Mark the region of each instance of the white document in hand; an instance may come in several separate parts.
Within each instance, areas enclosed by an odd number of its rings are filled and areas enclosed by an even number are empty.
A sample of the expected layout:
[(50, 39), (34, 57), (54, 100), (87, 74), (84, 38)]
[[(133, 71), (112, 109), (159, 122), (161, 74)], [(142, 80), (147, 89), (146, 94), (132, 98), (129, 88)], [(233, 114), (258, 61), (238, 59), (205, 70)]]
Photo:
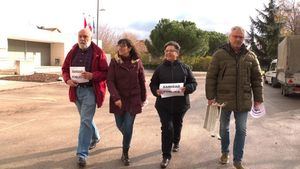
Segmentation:
[(159, 88), (163, 93), (161, 94), (161, 98), (164, 98), (178, 96), (184, 96), (184, 94), (181, 90), (182, 86), (183, 88), (183, 83), (164, 83), (160, 84)]
[(89, 81), (88, 79), (84, 79), (81, 75), (81, 73), (85, 72), (85, 67), (70, 67), (70, 73), (71, 79), (77, 82), (78, 83), (82, 83), (89, 82)]

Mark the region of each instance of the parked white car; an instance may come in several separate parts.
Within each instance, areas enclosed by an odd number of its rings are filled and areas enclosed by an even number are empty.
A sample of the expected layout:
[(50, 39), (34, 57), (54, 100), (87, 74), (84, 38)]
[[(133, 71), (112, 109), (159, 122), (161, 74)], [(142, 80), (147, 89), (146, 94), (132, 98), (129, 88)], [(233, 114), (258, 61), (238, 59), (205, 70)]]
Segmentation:
[(277, 59), (276, 59), (272, 61), (267, 72), (265, 72), (264, 77), (264, 81), (266, 84), (270, 84), (272, 87), (276, 87), (279, 86), (278, 79), (277, 81), (276, 75)]

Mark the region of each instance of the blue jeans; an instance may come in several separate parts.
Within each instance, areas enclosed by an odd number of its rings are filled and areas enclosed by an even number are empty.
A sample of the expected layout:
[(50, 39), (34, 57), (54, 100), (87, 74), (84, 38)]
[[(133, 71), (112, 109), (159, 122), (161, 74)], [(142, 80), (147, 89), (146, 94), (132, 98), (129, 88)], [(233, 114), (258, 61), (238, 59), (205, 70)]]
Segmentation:
[[(233, 149), (233, 157), (234, 155), (233, 161), (236, 162), (241, 162), (243, 157), (244, 147), (245, 143), (246, 131), (247, 120), (248, 112), (234, 112), (235, 123), (235, 127), (236, 129), (234, 142)], [(220, 129), (221, 145), (222, 153), (229, 153), (230, 136), (229, 131), (230, 118), (231, 112), (226, 112), (222, 111), (221, 113), (220, 120)]]
[(86, 158), (88, 155), (88, 151), (90, 143), (91, 143), (92, 139), (95, 140), (100, 139), (99, 133), (97, 128), (93, 120), (96, 108), (96, 100), (94, 92), (93, 87), (77, 87), (76, 93), (77, 97), (77, 99), (75, 103), (79, 112), (80, 116), (80, 126), (78, 140), (77, 155)]
[(116, 124), (121, 133), (122, 133), (123, 137), (123, 148), (130, 148), (130, 145), (132, 136), (134, 120), (135, 120), (135, 115), (133, 116), (128, 112), (126, 112), (126, 113), (122, 115), (114, 114), (115, 118)]

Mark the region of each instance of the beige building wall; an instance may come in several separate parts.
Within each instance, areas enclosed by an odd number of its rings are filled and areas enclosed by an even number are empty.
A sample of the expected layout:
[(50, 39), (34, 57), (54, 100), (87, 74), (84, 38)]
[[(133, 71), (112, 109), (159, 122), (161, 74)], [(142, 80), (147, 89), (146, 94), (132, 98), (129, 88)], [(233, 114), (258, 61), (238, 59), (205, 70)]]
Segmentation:
[[(27, 44), (27, 56), (25, 57), (29, 57), (33, 60), (37, 59), (41, 64), (41, 66), (49, 66), (51, 64), (50, 57), (50, 43), (32, 42), (28, 41)], [(34, 64), (37, 65), (38, 63)]]
[(63, 64), (65, 57), (74, 44), (77, 42), (77, 36), (73, 34), (65, 34), (54, 31), (40, 30), (35, 27), (28, 28), (19, 30), (15, 32), (1, 32), (0, 37), (0, 71), (17, 70), (19, 74), (29, 74), (36, 70), (41, 71), (52, 71), (53, 68), (59, 68)]
[[(17, 61), (21, 68), (23, 64), (26, 65), (26, 69), (30, 67), (37, 68), (44, 66), (62, 66), (62, 65), (67, 54), (71, 49), (73, 45), (77, 43), (77, 34), (61, 34), (56, 32), (52, 32), (37, 30), (35, 30), (33, 34), (32, 31), (27, 31), (11, 33), (6, 35), (2, 34), (0, 36), (0, 69), (16, 69)], [(99, 46), (102, 47), (102, 42), (103, 41), (99, 40)]]
[(51, 66), (61, 66), (63, 64), (65, 52), (65, 48), (63, 43), (51, 43), (51, 52), (50, 50), (51, 56)]
[(49, 66), (50, 64), (50, 44), (48, 43), (35, 42), (18, 40), (10, 39), (8, 39), (8, 56), (9, 60), (11, 60), (30, 61), (35, 63), (34, 66)]

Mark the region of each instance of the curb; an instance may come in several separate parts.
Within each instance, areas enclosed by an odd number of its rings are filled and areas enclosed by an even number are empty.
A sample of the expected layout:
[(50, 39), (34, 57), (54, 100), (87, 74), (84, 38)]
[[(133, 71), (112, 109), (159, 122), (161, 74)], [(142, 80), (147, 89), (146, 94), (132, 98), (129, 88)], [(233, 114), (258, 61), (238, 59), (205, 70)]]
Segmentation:
[(42, 86), (47, 85), (57, 84), (60, 83), (65, 83), (62, 81), (57, 81), (55, 82), (41, 83), (34, 84), (26, 86), (22, 86), (9, 88), (5, 89), (0, 89), (0, 92), (11, 91), (21, 89), (30, 88)]

